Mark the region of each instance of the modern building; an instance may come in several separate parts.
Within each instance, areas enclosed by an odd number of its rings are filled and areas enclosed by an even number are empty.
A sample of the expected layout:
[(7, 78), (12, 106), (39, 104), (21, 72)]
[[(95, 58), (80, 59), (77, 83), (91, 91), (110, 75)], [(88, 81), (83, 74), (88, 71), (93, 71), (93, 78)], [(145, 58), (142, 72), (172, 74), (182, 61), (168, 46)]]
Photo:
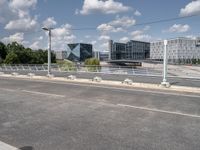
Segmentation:
[(67, 59), (73, 61), (78, 62), (82, 62), (89, 58), (92, 58), (93, 54), (93, 46), (90, 44), (78, 43), (74, 43), (76, 44), (68, 44), (67, 47)]
[(63, 60), (67, 58), (67, 51), (55, 51), (57, 61), (58, 60)]
[(146, 59), (150, 57), (150, 43), (147, 42), (137, 41), (132, 40), (126, 43), (120, 43), (114, 42), (111, 40), (110, 39), (109, 44), (110, 60), (142, 60)]
[(100, 60), (101, 61), (108, 61), (109, 59), (109, 52), (107, 51), (101, 51), (103, 52), (98, 51), (94, 51), (93, 53), (93, 57), (94, 57)]
[[(193, 63), (191, 62), (195, 60), (195, 61), (200, 59), (200, 38), (194, 39), (182, 37), (179, 38), (171, 39), (168, 40), (167, 51), (168, 62), (173, 64), (188, 63)], [(152, 42), (150, 48), (150, 59), (157, 61), (163, 61), (164, 45), (164, 41), (155, 41), (157, 42)]]

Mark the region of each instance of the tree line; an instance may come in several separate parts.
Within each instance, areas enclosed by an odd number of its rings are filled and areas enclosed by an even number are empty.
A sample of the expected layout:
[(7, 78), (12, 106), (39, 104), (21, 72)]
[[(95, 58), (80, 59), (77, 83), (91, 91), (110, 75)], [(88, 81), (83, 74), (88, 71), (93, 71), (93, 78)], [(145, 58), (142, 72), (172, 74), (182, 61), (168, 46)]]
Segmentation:
[[(1, 42), (0, 43), (0, 63), (11, 64), (43, 64), (48, 62), (48, 52), (49, 51), (40, 49), (38, 50), (33, 50), (30, 48), (26, 48), (22, 45), (16, 42), (14, 42), (7, 44), (7, 45)], [(51, 53), (51, 59), (52, 63), (56, 63), (56, 57), (54, 53)]]

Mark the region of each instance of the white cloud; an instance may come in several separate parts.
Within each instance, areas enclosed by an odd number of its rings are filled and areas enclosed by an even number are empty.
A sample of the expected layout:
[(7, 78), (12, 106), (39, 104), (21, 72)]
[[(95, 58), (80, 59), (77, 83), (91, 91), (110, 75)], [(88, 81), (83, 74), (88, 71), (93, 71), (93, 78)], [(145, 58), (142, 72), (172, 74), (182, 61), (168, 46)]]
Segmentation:
[(18, 15), (18, 14), (13, 13), (11, 9), (10, 9), (8, 5), (9, 5), (8, 1), (6, 0), (0, 0), (0, 23), (4, 23), (11, 19), (13, 19), (19, 16)]
[(100, 46), (103, 51), (107, 51), (108, 49), (108, 42), (104, 42), (106, 43), (102, 43)]
[(52, 49), (55, 50), (65, 50), (66, 48), (66, 44), (74, 42), (74, 41), (76, 38), (76, 36), (75, 35), (71, 33), (71, 28), (73, 27), (69, 24), (64, 24), (66, 25), (62, 25), (58, 28), (53, 29), (52, 32)]
[(23, 44), (24, 40), (24, 33), (16, 33), (7, 37), (4, 37), (2, 40), (3, 42), (7, 44), (13, 42), (17, 42), (21, 44)]
[(119, 41), (123, 43), (125, 43), (129, 41), (129, 38), (127, 37), (122, 37)]
[(51, 17), (47, 18), (44, 22), (43, 20), (43, 26), (50, 28), (51, 27), (55, 26), (57, 23), (54, 18), (55, 17)]
[(102, 24), (98, 26), (97, 29), (105, 34), (106, 33), (113, 32), (117, 33), (115, 32), (120, 32), (125, 31), (123, 28), (119, 27), (114, 27), (108, 24)]
[(110, 40), (110, 36), (104, 35), (102, 35), (97, 39), (102, 40)]
[(42, 40), (45, 38), (42, 36), (41, 36), (37, 39)]
[(133, 40), (144, 41), (148, 41), (148, 42), (153, 38), (151, 36), (145, 33), (146, 32), (150, 29), (150, 26), (145, 26), (144, 29), (140, 30), (138, 30), (131, 32), (131, 34), (129, 35), (131, 35)]
[(200, 14), (200, 0), (197, 0), (193, 1), (188, 4), (183, 8), (180, 10), (180, 16), (188, 16), (198, 14)]
[(191, 39), (196, 40), (198, 38), (194, 35), (187, 35), (186, 37)]
[(131, 8), (127, 6), (124, 6), (121, 2), (117, 2), (113, 0), (84, 0), (84, 2), (81, 12), (80, 10), (80, 14), (85, 15), (92, 14), (90, 13), (96, 12), (100, 12), (106, 14), (114, 14), (122, 12), (126, 12), (130, 10)]
[(34, 43), (29, 46), (29, 48), (30, 48), (34, 50), (36, 50), (40, 49), (39, 42), (40, 41), (35, 41)]
[(79, 9), (76, 9), (74, 14), (77, 15), (79, 14)]
[(152, 38), (150, 35), (146, 34), (143, 34), (135, 36), (134, 35), (133, 40), (145, 41), (148, 41), (149, 42)]
[(36, 29), (38, 27), (38, 23), (36, 18), (32, 19), (29, 17), (27, 18), (21, 18), (16, 20), (12, 20), (7, 23), (9, 24), (6, 24), (5, 29), (7, 30), (11, 30), (26, 31), (31, 30), (31, 31)]
[(8, 6), (9, 4), (10, 9), (15, 13), (17, 13), (20, 18), (22, 18), (26, 16), (29, 16), (29, 12), (31, 8), (35, 8), (36, 4), (37, 4), (37, 0), (10, 0)]
[(70, 35), (71, 29), (72, 26), (69, 24), (64, 24), (66, 25), (61, 25), (61, 27), (53, 29), (52, 32), (52, 36), (54, 37), (58, 37)]
[(94, 40), (95, 41), (91, 41), (91, 44), (94, 45), (98, 42)]
[(141, 12), (140, 13), (137, 9), (134, 13), (135, 16), (141, 16), (142, 15)]
[(105, 33), (114, 32), (126, 32), (126, 29), (123, 28), (127, 28), (133, 26), (136, 22), (136, 20), (132, 18), (126, 16), (122, 17), (121, 18), (117, 16), (116, 19), (107, 23), (102, 24), (97, 27), (97, 31), (98, 30), (104, 33), (105, 35)]
[(171, 32), (172, 33), (176, 32), (177, 33), (181, 33), (186, 32), (190, 30), (190, 26), (186, 24), (185, 25), (179, 24), (174, 24), (174, 25), (170, 27), (167, 31), (163, 31), (166, 32)]
[(113, 26), (128, 27), (135, 25), (136, 21), (135, 19), (125, 16), (121, 18), (119, 17), (115, 17), (117, 18), (109, 23), (109, 24)]
[(92, 37), (90, 35), (86, 35), (86, 36), (84, 37), (88, 39)]
[(35, 7), (37, 3), (37, 0), (11, 0), (9, 4), (10, 7), (14, 9), (19, 9), (17, 10), (22, 9), (27, 9), (31, 7)]

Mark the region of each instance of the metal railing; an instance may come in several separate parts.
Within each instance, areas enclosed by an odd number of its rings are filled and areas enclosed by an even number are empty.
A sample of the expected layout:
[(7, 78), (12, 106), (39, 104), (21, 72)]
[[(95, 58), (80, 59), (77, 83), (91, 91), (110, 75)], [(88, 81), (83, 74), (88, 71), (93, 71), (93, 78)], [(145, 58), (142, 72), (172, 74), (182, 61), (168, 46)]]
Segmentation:
[[(152, 76), (162, 76), (162, 68), (157, 66), (148, 68), (142, 67), (137, 68), (133, 67), (113, 66), (86, 66), (82, 65), (70, 66), (62, 65), (52, 64), (51, 69), (54, 72), (71, 72), (90, 73), (98, 73), (107, 74), (126, 75), (133, 75)], [(19, 65), (21, 64), (13, 65), (8, 65), (2, 64), (4, 65), (0, 65), (0, 71), (13, 71), (11, 72), (20, 71), (25, 71), (32, 72), (43, 71), (47, 71), (48, 67), (46, 64), (42, 65), (27, 64)], [(168, 68), (168, 77), (181, 77), (192, 78), (196, 78), (200, 79), (200, 71), (196, 70), (192, 69), (188, 70), (188, 68), (185, 68), (182, 66), (184, 68), (180, 69), (179, 67), (174, 69), (175, 68)], [(200, 66), (199, 69), (200, 70)]]
[[(68, 66), (56, 65), (52, 65), (51, 68), (52, 71), (61, 72), (79, 72), (92, 73), (96, 73), (113, 74), (117, 74), (136, 75), (152, 75), (161, 76), (162, 74), (162, 72), (151, 69), (145, 68), (141, 68), (137, 69), (133, 67), (112, 66)], [(3, 71), (32, 71), (30, 72), (39, 71), (47, 71), (48, 67), (47, 65), (36, 65), (32, 64), (14, 65), (5, 65), (5, 64), (0, 66), (0, 70)]]

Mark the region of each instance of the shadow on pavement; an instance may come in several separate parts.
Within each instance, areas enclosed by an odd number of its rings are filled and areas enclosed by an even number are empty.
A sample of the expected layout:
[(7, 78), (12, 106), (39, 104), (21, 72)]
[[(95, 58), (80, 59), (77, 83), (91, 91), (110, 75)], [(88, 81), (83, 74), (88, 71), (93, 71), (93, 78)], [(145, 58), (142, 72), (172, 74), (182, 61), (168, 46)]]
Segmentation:
[(35, 149), (31, 146), (27, 146), (19, 148), (19, 150), (33, 150)]

